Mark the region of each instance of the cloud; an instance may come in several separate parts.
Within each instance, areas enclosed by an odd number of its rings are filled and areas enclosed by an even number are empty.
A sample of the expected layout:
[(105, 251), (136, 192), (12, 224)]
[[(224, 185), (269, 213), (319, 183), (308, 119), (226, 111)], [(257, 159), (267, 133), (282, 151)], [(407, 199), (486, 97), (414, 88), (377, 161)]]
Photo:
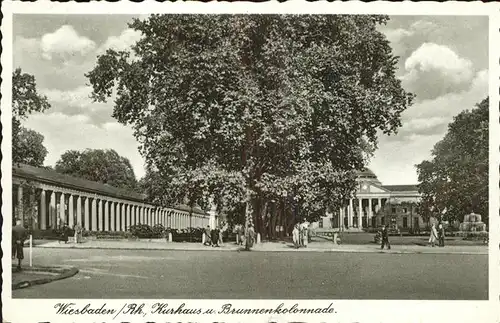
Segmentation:
[(44, 144), (48, 151), (48, 154), (45, 161), (45, 165), (54, 165), (61, 155), (68, 150), (82, 150), (87, 148), (96, 149), (114, 149), (119, 154), (129, 159), (131, 163), (137, 178), (144, 176), (144, 161), (138, 150), (138, 144), (133, 135), (132, 129), (116, 122), (110, 122), (106, 123), (101, 127), (91, 124), (89, 116), (83, 115), (77, 115), (69, 116), (58, 112), (52, 113), (34, 114), (29, 117), (24, 124), (27, 127), (35, 130), (43, 134), (45, 138)]
[(417, 94), (417, 99), (431, 99), (450, 92), (458, 92), (468, 88), (474, 75), (473, 66), (471, 61), (458, 55), (452, 50), (449, 47), (432, 43), (424, 43), (407, 58), (404, 65), (405, 73), (401, 78), (404, 86), (407, 90)]
[(106, 123), (115, 120), (111, 117), (113, 109), (112, 103), (93, 102), (90, 96), (92, 89), (88, 86), (80, 86), (70, 90), (48, 89), (43, 89), (39, 91), (46, 95), (53, 108), (48, 111), (51, 113), (60, 113), (67, 116), (84, 115), (89, 118), (88, 122), (97, 126), (101, 126)]
[(84, 55), (95, 50), (96, 46), (95, 42), (86, 37), (79, 35), (71, 25), (63, 25), (53, 33), (49, 33), (42, 36), (40, 44), (41, 46), (43, 58), (50, 60), (55, 57), (59, 57), (66, 60), (75, 55)]
[(141, 33), (135, 30), (128, 28), (123, 31), (119, 36), (110, 36), (105, 42), (98, 50), (99, 55), (103, 53), (108, 49), (113, 49), (119, 51), (123, 50), (127, 50), (138, 41), (141, 37)]

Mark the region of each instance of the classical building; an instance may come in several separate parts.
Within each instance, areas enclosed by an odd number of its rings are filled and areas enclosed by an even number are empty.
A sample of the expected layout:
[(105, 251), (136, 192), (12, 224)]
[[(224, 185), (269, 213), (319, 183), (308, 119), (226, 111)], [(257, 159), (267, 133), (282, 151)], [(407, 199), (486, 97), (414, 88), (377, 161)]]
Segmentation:
[(419, 230), (427, 225), (417, 211), (417, 204), (420, 198), (420, 194), (416, 185), (384, 185), (378, 180), (376, 175), (370, 169), (366, 169), (358, 173), (357, 180), (357, 189), (354, 198), (347, 201), (344, 206), (335, 212), (328, 214), (318, 222), (313, 223), (313, 227), (321, 229), (337, 229), (342, 228), (343, 230), (358, 231), (368, 228), (376, 228), (382, 225), (397, 226), (401, 231), (412, 230)]
[(137, 224), (146, 224), (150, 225), (161, 224), (165, 227), (180, 229), (190, 227), (205, 227), (215, 221), (209, 214), (198, 208), (193, 208), (192, 213), (188, 206), (179, 206), (171, 208), (147, 203), (145, 195), (121, 189), (108, 185), (58, 173), (50, 169), (34, 167), (26, 165), (14, 165), (12, 169), (12, 200), (13, 209), (12, 220), (20, 219), (27, 225), (34, 229), (45, 230), (58, 227), (63, 223), (71, 227), (78, 223), (88, 231), (126, 231), (131, 226)]

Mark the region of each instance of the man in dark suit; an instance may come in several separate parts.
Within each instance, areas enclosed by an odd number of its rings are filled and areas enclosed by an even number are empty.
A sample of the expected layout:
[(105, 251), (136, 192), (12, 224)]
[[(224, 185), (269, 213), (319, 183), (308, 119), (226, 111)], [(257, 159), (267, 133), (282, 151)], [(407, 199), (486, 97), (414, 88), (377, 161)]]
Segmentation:
[(27, 237), (27, 233), (25, 228), (22, 225), (22, 221), (17, 219), (16, 224), (17, 225), (12, 228), (12, 241), (13, 247), (12, 249), (13, 253), (13, 257), (16, 256), (18, 260), (17, 270), (20, 271), (21, 267), (22, 259), (24, 259), (24, 254), (23, 249), (24, 243)]
[(381, 245), (381, 249), (384, 249), (384, 246), (387, 245), (387, 248), (390, 249), (392, 249), (391, 248), (388, 236), (388, 231), (386, 226), (385, 225), (382, 227), (381, 238), (382, 242)]

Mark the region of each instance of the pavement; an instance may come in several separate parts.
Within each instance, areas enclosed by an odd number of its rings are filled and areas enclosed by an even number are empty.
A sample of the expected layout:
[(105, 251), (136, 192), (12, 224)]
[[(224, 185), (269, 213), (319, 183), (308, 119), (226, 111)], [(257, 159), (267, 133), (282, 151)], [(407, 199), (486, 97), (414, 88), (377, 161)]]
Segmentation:
[(78, 269), (74, 267), (70, 266), (36, 266), (28, 267), (24, 266), (21, 271), (18, 271), (15, 265), (12, 265), (12, 290), (24, 288), (37, 285), (49, 283), (53, 281), (59, 280), (71, 277), (78, 273)]
[[(331, 242), (325, 241), (310, 243), (307, 248), (303, 248), (295, 249), (292, 244), (284, 242), (266, 242), (254, 245), (251, 251), (262, 252), (335, 252), (358, 253), (380, 253), (403, 254), (461, 254), (484, 255), (488, 255), (488, 247), (484, 245), (454, 245), (442, 247), (434, 247), (418, 245), (393, 245), (390, 250), (385, 249), (381, 250), (379, 245), (374, 244), (352, 245), (335, 245)], [(144, 240), (137, 241), (121, 240), (88, 240), (78, 244), (72, 243), (65, 244), (56, 241), (52, 241), (36, 245), (37, 248), (85, 249), (137, 250), (168, 250), (191, 251), (223, 251), (230, 252), (243, 251), (243, 247), (239, 246), (234, 243), (226, 243), (219, 247), (213, 247), (205, 246), (199, 243), (168, 242), (159, 239), (150, 241)]]
[[(435, 300), (440, 299), (483, 300), (488, 299), (488, 255), (450, 254), (403, 254), (377, 253), (374, 244), (370, 253), (324, 252), (297, 251), (285, 245), (281, 250), (288, 248), (291, 252), (247, 252), (207, 251), (217, 249), (208, 247), (200, 251), (192, 250), (148, 250), (90, 249), (63, 247), (57, 248), (33, 248), (33, 264), (37, 266), (73, 266), (79, 269), (78, 274), (66, 279), (32, 287), (13, 290), (12, 298), (87, 299), (235, 299), (389, 299)], [(217, 250), (234, 250), (233, 246), (221, 248)], [(258, 250), (272, 247), (265, 244)], [(183, 244), (174, 244), (180, 248)]]

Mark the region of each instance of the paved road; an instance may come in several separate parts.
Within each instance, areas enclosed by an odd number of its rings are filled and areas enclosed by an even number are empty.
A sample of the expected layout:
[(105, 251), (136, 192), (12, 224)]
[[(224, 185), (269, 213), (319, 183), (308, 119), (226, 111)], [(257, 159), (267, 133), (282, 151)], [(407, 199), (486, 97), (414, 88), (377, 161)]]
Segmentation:
[(61, 264), (79, 267), (81, 272), (71, 278), (25, 289), (13, 291), (13, 298), (162, 298), (170, 299), (183, 298), (225, 299), (235, 298), (294, 299), (488, 299), (488, 255), (407, 254), (337, 253), (300, 252), (287, 253), (267, 252), (175, 251), (148, 251), (53, 249), (35, 248), (34, 264), (41, 265)]

